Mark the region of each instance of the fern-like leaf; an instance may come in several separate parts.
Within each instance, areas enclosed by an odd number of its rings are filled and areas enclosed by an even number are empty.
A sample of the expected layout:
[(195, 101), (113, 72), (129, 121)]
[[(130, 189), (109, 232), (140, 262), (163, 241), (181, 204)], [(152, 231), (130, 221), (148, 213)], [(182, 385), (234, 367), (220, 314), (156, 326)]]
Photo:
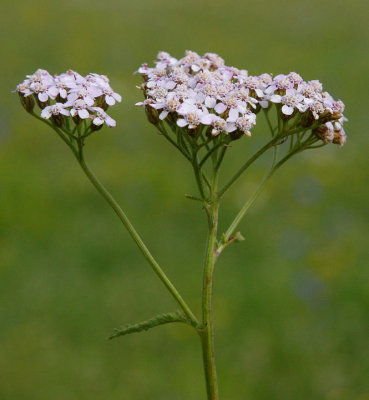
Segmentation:
[(146, 331), (157, 326), (169, 323), (178, 322), (186, 323), (191, 324), (186, 317), (181, 311), (176, 311), (172, 313), (166, 313), (160, 314), (148, 320), (139, 323), (133, 324), (129, 324), (124, 327), (115, 329), (114, 333), (107, 338), (109, 339), (113, 339), (117, 337), (122, 336), (133, 333), (137, 333), (139, 332)]

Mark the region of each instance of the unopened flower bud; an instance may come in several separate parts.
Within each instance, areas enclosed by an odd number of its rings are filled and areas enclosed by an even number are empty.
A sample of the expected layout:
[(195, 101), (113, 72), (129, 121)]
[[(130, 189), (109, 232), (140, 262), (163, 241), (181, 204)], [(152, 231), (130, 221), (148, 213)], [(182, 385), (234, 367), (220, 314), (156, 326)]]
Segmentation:
[[(230, 131), (229, 135), (233, 141), (237, 140), (244, 136), (246, 133), (243, 132), (239, 130), (236, 130), (231, 132)], [(247, 136), (249, 136), (248, 134)]]
[(78, 116), (80, 115), (76, 114), (72, 117), (74, 122), (76, 125), (77, 125), (81, 123), (82, 121), (82, 119)]
[(96, 131), (100, 130), (103, 126), (103, 124), (99, 125), (97, 125), (92, 122), (91, 121), (90, 128), (92, 131)]
[(103, 95), (102, 95), (95, 99), (96, 108), (97, 107), (99, 107), (103, 109), (104, 111), (108, 109), (109, 105), (107, 104), (105, 100), (105, 96)]
[(33, 95), (37, 103), (37, 105), (41, 108), (39, 109), (43, 109), (48, 106), (49, 106), (50, 102), (49, 103), (49, 98), (48, 100), (44, 102), (39, 100), (38, 96), (35, 94)]
[(313, 132), (315, 135), (325, 143), (332, 143), (334, 139), (334, 132), (333, 125), (330, 123), (326, 123), (328, 124), (323, 124), (314, 129)]
[(159, 114), (157, 110), (150, 106), (146, 106), (145, 109), (147, 117), (150, 123), (157, 125), (159, 122)]
[(53, 121), (56, 126), (60, 127), (62, 126), (64, 121), (64, 117), (63, 116), (59, 114), (60, 115), (52, 115), (52, 117), (51, 117)]
[(311, 111), (309, 110), (302, 115), (302, 117), (300, 123), (302, 126), (307, 128), (312, 126), (316, 121)]
[(255, 103), (255, 107), (256, 108), (252, 109), (252, 111), (254, 114), (258, 114), (259, 113), (261, 109), (261, 106), (258, 102), (256, 105)]
[(283, 121), (287, 121), (291, 119), (296, 115), (297, 111), (295, 108), (291, 115), (290, 113), (289, 115), (282, 112), (280, 112), (280, 117)]
[(345, 143), (347, 138), (345, 133), (343, 129), (339, 129), (341, 130), (335, 130), (334, 132), (334, 136), (333, 143), (338, 144), (338, 145), (343, 146)]
[(22, 105), (27, 112), (31, 112), (33, 110), (35, 103), (32, 97), (33, 96), (24, 96), (22, 93), (18, 92), (20, 99), (20, 101)]

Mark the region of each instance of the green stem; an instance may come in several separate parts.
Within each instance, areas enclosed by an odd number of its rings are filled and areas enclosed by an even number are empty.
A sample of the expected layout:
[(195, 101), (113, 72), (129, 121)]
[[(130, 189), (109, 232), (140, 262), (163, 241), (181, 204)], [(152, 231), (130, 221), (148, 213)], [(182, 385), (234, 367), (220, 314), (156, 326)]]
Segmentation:
[(217, 249), (218, 256), (224, 248), (229, 244), (229, 240), (244, 216), (253, 204), (261, 192), (267, 182), (278, 169), (291, 157), (295, 154), (301, 151), (304, 148), (298, 148), (290, 152), (277, 163), (276, 164), (277, 153), (277, 149), (275, 149), (272, 166), (268, 173), (264, 177), (250, 198), (246, 202), (237, 215), (227, 230), (224, 235), (223, 242)]
[(198, 162), (197, 153), (194, 149), (191, 164), (192, 164), (195, 175), (196, 180), (201, 197), (204, 201), (208, 201), (205, 193), (204, 183), (203, 182), (204, 176), (201, 172), (201, 170)]
[(269, 116), (268, 111), (267, 109), (264, 109), (264, 114), (272, 136), (274, 136), (274, 132), (275, 130), (272, 126)]
[(200, 162), (199, 164), (200, 168), (201, 168), (210, 156), (220, 147), (225, 143), (220, 143), (216, 145), (211, 149), (208, 152), (203, 158)]
[(220, 190), (218, 194), (218, 198), (220, 199), (224, 194), (231, 186), (242, 174), (251, 164), (255, 161), (266, 151), (270, 148), (276, 143), (277, 143), (280, 138), (280, 135), (277, 135), (271, 140), (263, 147), (258, 151), (248, 160), (246, 162), (233, 176), (227, 184)]
[(194, 326), (200, 326), (199, 322), (189, 307), (154, 258), (133, 226), (117, 202), (107, 190), (100, 182), (84, 161), (81, 141), (79, 144), (79, 155), (77, 159), (82, 169), (92, 184), (108, 203), (112, 208), (119, 218), (145, 257), (156, 274), (180, 306), (186, 315)]
[(203, 354), (203, 360), (206, 384), (208, 400), (219, 400), (219, 395), (216, 368), (215, 360), (214, 339), (214, 331), (212, 310), (213, 288), (214, 268), (217, 257), (216, 253), (217, 237), (218, 218), (219, 202), (215, 199), (217, 186), (217, 172), (215, 169), (212, 185), (211, 196), (212, 204), (208, 206), (207, 211), (209, 219), (209, 231), (207, 243), (203, 277), (202, 304), (203, 329), (201, 332), (201, 339)]
[(280, 111), (281, 107), (276, 104), (275, 105), (277, 115), (278, 131), (278, 133), (281, 133), (281, 125), (282, 119), (280, 117)]
[(157, 128), (164, 137), (174, 146), (184, 155), (184, 157), (191, 161), (191, 157), (173, 140), (166, 131), (164, 125), (160, 122), (157, 126)]

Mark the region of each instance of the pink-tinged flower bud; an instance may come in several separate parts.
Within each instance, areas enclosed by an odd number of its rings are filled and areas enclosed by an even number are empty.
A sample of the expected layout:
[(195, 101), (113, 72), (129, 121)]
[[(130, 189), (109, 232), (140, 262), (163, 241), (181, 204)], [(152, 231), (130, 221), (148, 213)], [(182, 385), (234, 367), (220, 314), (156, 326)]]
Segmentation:
[(314, 129), (313, 132), (315, 135), (325, 143), (332, 143), (334, 139), (334, 132), (333, 125), (330, 123), (326, 123), (328, 124), (323, 124)]
[(337, 144), (341, 146), (343, 146), (345, 143), (347, 138), (345, 133), (343, 129), (339, 129), (341, 130), (335, 130), (334, 132), (334, 136), (333, 143)]
[(338, 120), (342, 118), (345, 107), (344, 103), (342, 101), (338, 100), (339, 101), (333, 102), (332, 106), (332, 110), (333, 114), (331, 117), (332, 120)]

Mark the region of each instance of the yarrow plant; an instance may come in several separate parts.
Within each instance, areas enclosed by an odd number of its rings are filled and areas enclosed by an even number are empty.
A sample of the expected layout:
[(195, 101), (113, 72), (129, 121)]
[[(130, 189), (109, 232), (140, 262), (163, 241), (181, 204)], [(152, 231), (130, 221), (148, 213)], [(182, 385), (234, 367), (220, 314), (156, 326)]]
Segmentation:
[[(184, 57), (178, 60), (165, 52), (159, 52), (153, 68), (144, 63), (137, 71), (143, 78), (143, 82), (138, 88), (143, 91), (144, 100), (135, 104), (145, 109), (149, 122), (155, 126), (161, 135), (187, 159), (193, 170), (198, 189), (198, 195), (185, 195), (190, 199), (198, 201), (206, 215), (208, 233), (203, 270), (202, 315), (199, 319), (188, 305), (152, 255), (119, 205), (86, 164), (83, 151), (86, 138), (105, 124), (110, 127), (116, 126), (115, 122), (106, 112), (109, 106), (121, 101), (121, 97), (111, 89), (108, 78), (104, 75), (90, 74), (85, 77), (71, 70), (59, 75), (52, 76), (46, 70), (38, 70), (16, 88), (25, 110), (51, 127), (71, 149), (87, 177), (116, 213), (153, 269), (180, 307), (177, 311), (158, 315), (146, 321), (126, 326), (115, 331), (110, 338), (146, 330), (162, 324), (177, 322), (185, 323), (194, 328), (201, 340), (207, 395), (209, 400), (218, 400), (219, 396), (215, 359), (213, 318), (212, 314), (214, 269), (217, 260), (225, 248), (232, 243), (243, 240), (241, 233), (237, 231), (238, 226), (270, 177), (292, 156), (306, 150), (322, 147), (331, 142), (342, 146), (347, 138), (342, 126), (347, 119), (343, 116), (344, 104), (323, 90), (322, 84), (316, 80), (305, 81), (295, 72), (273, 76), (267, 72), (253, 77), (245, 70), (227, 66), (222, 58), (212, 53), (207, 53), (202, 56), (188, 50)], [(218, 220), (220, 203), (227, 191), (260, 156), (269, 150), (273, 152), (272, 165), (253, 194), (243, 205), (225, 232), (218, 233)], [(246, 160), (240, 160), (240, 168), (220, 187), (218, 183), (222, 163), (233, 142), (245, 136), (249, 141), (260, 114), (266, 118), (271, 137), (256, 153)], [(39, 114), (35, 112), (36, 104), (39, 108)]]

